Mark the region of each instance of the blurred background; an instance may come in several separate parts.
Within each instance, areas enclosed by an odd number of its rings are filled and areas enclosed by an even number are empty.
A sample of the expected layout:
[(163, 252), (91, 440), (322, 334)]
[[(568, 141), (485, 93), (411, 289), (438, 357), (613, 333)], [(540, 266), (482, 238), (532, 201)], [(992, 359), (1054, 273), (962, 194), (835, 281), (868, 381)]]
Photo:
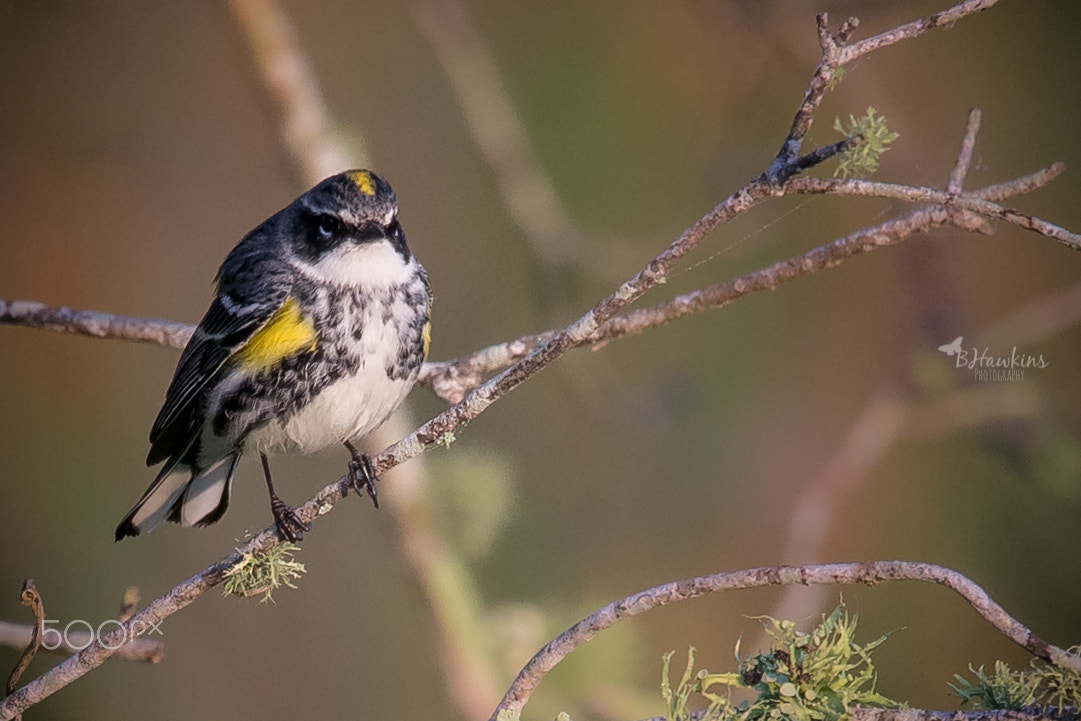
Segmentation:
[[(211, 593), (163, 624), (166, 660), (154, 666), (114, 660), (50, 698), (27, 718), (485, 717), (518, 670), (545, 641), (604, 603), (672, 579), (766, 564), (903, 559), (940, 563), (964, 572), (1040, 636), (1062, 647), (1081, 642), (1081, 255), (1038, 235), (999, 223), (990, 238), (944, 229), (737, 303), (561, 360), (459, 431), (456, 442), (410, 463), (426, 482), (418, 515), (347, 499), (308, 536), (298, 557), (309, 573), (267, 605)], [(764, 170), (780, 146), (818, 58), (814, 14), (859, 15), (859, 39), (944, 8), (949, 2), (713, 1), (282, 3), (333, 119), (332, 136), (396, 187), (404, 228), (435, 289), (433, 361), (573, 321), (725, 196)], [(0, 297), (195, 323), (208, 305), (217, 266), (236, 240), (309, 186), (281, 141), (280, 114), (227, 4), (0, 2)], [(35, 578), (50, 619), (114, 619), (125, 585), (138, 585), (148, 601), (219, 558), (271, 520), (257, 463), (242, 462), (229, 514), (209, 530), (168, 528), (114, 545), (113, 528), (155, 474), (144, 466), (148, 433), (179, 355), (172, 349), (0, 326), (0, 620), (30, 622), (18, 599), (23, 578)], [(1069, 0), (1014, 2), (859, 60), (821, 108), (807, 148), (838, 140), (832, 120), (876, 108), (899, 134), (876, 179), (944, 187), (971, 107), (984, 113), (968, 189), (1005, 181), (1064, 160), (1068, 172), (1048, 187), (1007, 204), (1081, 232), (1080, 48), (1076, 42), (1081, 6)], [(695, 645), (709, 670), (731, 670), (736, 639), (756, 651), (764, 612), (812, 622), (843, 599), (860, 617), (864, 641), (901, 628), (877, 653), (881, 693), (927, 708), (956, 708), (945, 684), (970, 663), (1027, 666), (1027, 657), (945, 588), (910, 583), (861, 588), (737, 591), (658, 610), (601, 634), (542, 683), (527, 716), (637, 719), (664, 713), (658, 686), (662, 653)], [(794, 197), (768, 203), (717, 231), (645, 305), (759, 268), (908, 210), (886, 200)], [(1016, 351), (1047, 360), (1015, 382), (981, 382), (936, 349), (957, 337), (998, 357)], [(279, 493), (296, 505), (345, 472), (345, 451), (275, 461)], [(432, 532), (441, 555), (427, 574), (406, 549), (411, 534)], [(427, 390), (414, 391), (404, 431), (446, 407)], [(445, 670), (473, 658), (472, 708)], [(19, 652), (1, 648), (0, 668), (6, 677)], [(438, 596), (432, 568), (445, 570), (448, 598)], [(38, 658), (24, 681), (58, 660)], [(448, 637), (471, 649), (455, 657)]]

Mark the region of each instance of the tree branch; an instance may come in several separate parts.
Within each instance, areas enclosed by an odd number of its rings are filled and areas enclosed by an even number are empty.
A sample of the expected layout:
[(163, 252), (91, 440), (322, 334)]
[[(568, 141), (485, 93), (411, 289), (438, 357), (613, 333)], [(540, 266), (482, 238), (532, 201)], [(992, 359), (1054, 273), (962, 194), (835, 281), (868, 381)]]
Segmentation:
[[(851, 257), (894, 244), (947, 223), (971, 232), (988, 232), (988, 228), (968, 214), (1005, 219), (1054, 239), (1074, 249), (1081, 249), (1081, 236), (1034, 217), (1002, 207), (994, 202), (1041, 189), (1066, 169), (1061, 162), (1026, 176), (960, 195), (934, 189), (858, 180), (791, 179), (783, 188), (793, 193), (855, 195), (890, 198), (910, 202), (937, 202), (931, 207), (914, 211), (859, 231), (752, 273), (679, 296), (659, 305), (611, 316), (576, 344), (602, 347), (606, 342), (662, 325), (689, 314), (725, 306), (753, 292), (771, 290), (798, 277), (836, 266)], [(163, 320), (146, 320), (94, 311), (77, 311), (64, 307), (49, 307), (35, 301), (0, 301), (0, 324), (19, 325), (103, 338), (133, 340), (182, 349), (194, 326)], [(469, 390), (481, 384), (482, 375), (507, 368), (558, 337), (560, 328), (489, 346), (465, 357), (424, 364), (419, 382), (449, 402), (459, 403)], [(762, 187), (754, 186), (755, 205), (764, 200)], [(699, 222), (707, 225), (714, 220), (708, 215)]]
[(966, 0), (946, 10), (934, 14), (926, 18), (913, 21), (877, 35), (839, 49), (838, 63), (842, 65), (847, 64), (866, 54), (899, 42), (917, 37), (932, 29), (951, 26), (959, 20), (988, 9), (997, 4), (998, 0)]
[[(910, 186), (856, 179), (826, 179), (808, 177), (792, 179), (785, 184), (784, 189), (787, 193), (802, 194), (834, 194), (878, 197), (911, 202), (923, 202), (961, 208), (991, 219), (999, 219), (1049, 237), (1075, 250), (1081, 250), (1081, 236), (1049, 222), (997, 204), (974, 194), (955, 194), (931, 188)], [(1060, 173), (1064, 166), (1057, 164)]]
[(663, 584), (608, 604), (568, 629), (541, 649), (522, 669), (488, 721), (498, 721), (502, 715), (520, 719), (521, 711), (542, 679), (569, 654), (600, 632), (623, 620), (669, 604), (722, 591), (781, 585), (838, 584), (875, 584), (892, 581), (913, 580), (944, 585), (963, 597), (987, 622), (1035, 656), (1081, 673), (1081, 658), (1046, 642), (1006, 612), (979, 586), (957, 571), (936, 565), (903, 561), (878, 561), (880, 562), (768, 567), (713, 574)]
[(180, 349), (186, 345), (194, 329), (192, 325), (171, 321), (155, 319), (145, 319), (116, 315), (90, 310), (79, 311), (64, 307), (51, 307), (39, 302), (18, 300), (8, 301), (0, 300), (0, 324), (16, 325), (107, 339), (116, 339), (147, 343)]
[(992, 7), (999, 0), (967, 0), (927, 18), (914, 21), (851, 45), (847, 43), (860, 22), (855, 17), (845, 20), (836, 36), (830, 33), (828, 27), (828, 15), (824, 13), (816, 17), (819, 42), (822, 55), (795, 116), (790, 130), (777, 156), (762, 177), (774, 185), (785, 182), (793, 175), (792, 163), (799, 155), (802, 142), (813, 125), (814, 116), (835, 77), (837, 69), (871, 52), (906, 39), (914, 38), (932, 29), (951, 25), (959, 20)]
[[(802, 488), (792, 508), (786, 527), (786, 536), (781, 559), (786, 564), (809, 563), (818, 560), (818, 551), (835, 517), (836, 505), (867, 479), (881, 459), (894, 445), (902, 434), (913, 404), (907, 383), (888, 382), (876, 392), (853, 423), (836, 453), (815, 477)], [(947, 193), (960, 194), (970, 166), (981, 120), (981, 112), (974, 108), (969, 115), (957, 159), (948, 179)], [(817, 606), (826, 589), (820, 587), (808, 595), (803, 588), (788, 586), (775, 603), (770, 615), (776, 618), (797, 618), (806, 616), (809, 608)], [(935, 206), (935, 210), (946, 215), (952, 223), (983, 232), (991, 232), (987, 223), (965, 211), (945, 206)]]
[[(928, 208), (912, 211), (877, 225), (863, 229), (763, 269), (682, 295), (652, 307), (635, 310), (613, 317), (588, 338), (586, 343), (598, 349), (610, 341), (663, 325), (689, 314), (721, 308), (754, 292), (774, 289), (785, 282), (838, 265), (849, 258), (899, 243), (912, 236), (950, 223), (970, 232), (982, 232), (988, 229), (981, 223), (972, 223), (968, 215), (955, 212), (945, 205), (935, 205)], [(443, 398), (455, 402), (461, 399), (469, 389), (480, 383), (484, 374), (499, 370), (527, 355), (540, 345), (550, 341), (556, 331), (551, 330), (487, 347), (465, 357), (426, 364), (421, 375), (422, 381)], [(1023, 177), (974, 191), (971, 195), (984, 200), (1001, 200), (1045, 186), (1065, 170), (1060, 162), (1051, 167)]]

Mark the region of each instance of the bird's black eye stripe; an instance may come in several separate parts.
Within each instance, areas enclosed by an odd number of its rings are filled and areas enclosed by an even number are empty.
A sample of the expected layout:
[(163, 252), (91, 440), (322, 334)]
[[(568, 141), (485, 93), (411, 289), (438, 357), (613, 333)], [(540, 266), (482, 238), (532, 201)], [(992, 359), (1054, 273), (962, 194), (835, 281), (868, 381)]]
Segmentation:
[(396, 215), (387, 227), (386, 232), (386, 236), (393, 246), (404, 258), (408, 259), (409, 253), (406, 243), (405, 235)]
[(301, 220), (303, 229), (299, 236), (303, 240), (301, 252), (306, 255), (310, 254), (317, 256), (332, 247), (339, 242), (345, 230), (344, 222), (336, 215), (329, 213), (306, 213)]
[(318, 234), (324, 239), (329, 240), (336, 236), (341, 234), (344, 225), (340, 218), (335, 215), (329, 214), (324, 214), (317, 217), (318, 222), (317, 227)]

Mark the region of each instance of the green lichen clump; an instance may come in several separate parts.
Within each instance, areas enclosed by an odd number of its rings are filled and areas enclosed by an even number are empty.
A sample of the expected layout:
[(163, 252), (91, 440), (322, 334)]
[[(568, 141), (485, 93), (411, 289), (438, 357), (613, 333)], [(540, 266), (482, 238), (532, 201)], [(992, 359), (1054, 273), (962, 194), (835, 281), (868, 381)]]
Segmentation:
[(292, 554), (301, 548), (292, 542), (282, 542), (265, 551), (249, 552), (242, 554), (241, 559), (226, 572), (223, 585), (225, 594), (246, 598), (263, 593), (260, 603), (273, 602), (272, 592), (282, 586), (296, 588), (293, 581), (306, 571), (304, 564), (294, 560)]
[[(885, 636), (865, 645), (854, 640), (857, 618), (840, 605), (810, 633), (799, 632), (792, 621), (781, 621), (768, 617), (761, 618), (766, 631), (772, 640), (770, 652), (740, 659), (738, 643), (736, 649), (738, 672), (713, 674), (705, 670), (693, 672), (694, 648), (690, 649), (687, 667), (677, 688), (673, 690), (669, 682), (670, 653), (663, 658), (662, 695), (668, 704), (668, 721), (687, 721), (692, 716), (687, 703), (694, 696), (701, 696), (709, 703), (702, 718), (708, 721), (757, 721), (761, 719), (790, 718), (802, 721), (838, 721), (853, 706), (898, 708), (904, 705), (874, 691), (876, 674), (869, 654), (888, 637)], [(749, 688), (757, 693), (757, 699), (734, 704), (729, 695), (734, 688)]]
[(846, 72), (844, 66), (837, 66), (833, 70), (827, 85), (827, 91), (832, 92), (836, 90), (836, 89), (845, 78)]
[[(977, 709), (1015, 709), (1034, 705), (1058, 707), (1081, 707), (1081, 674), (1061, 667), (1034, 661), (1030, 671), (1014, 671), (1003, 661), (996, 661), (993, 674), (985, 673), (983, 665), (976, 669), (970, 665), (969, 669), (976, 678), (973, 682), (959, 674), (954, 674), (958, 684), (948, 684), (955, 695), (961, 698), (962, 706), (969, 705)], [(1081, 654), (1081, 647), (1076, 646), (1068, 650), (1074, 655)]]
[(870, 175), (878, 170), (880, 156), (889, 149), (888, 145), (898, 138), (899, 134), (888, 129), (885, 116), (877, 115), (874, 107), (869, 107), (865, 116), (857, 117), (850, 115), (848, 126), (844, 125), (839, 117), (835, 120), (834, 129), (849, 138), (860, 136), (860, 142), (855, 143), (839, 155), (839, 162), (834, 174), (845, 177)]

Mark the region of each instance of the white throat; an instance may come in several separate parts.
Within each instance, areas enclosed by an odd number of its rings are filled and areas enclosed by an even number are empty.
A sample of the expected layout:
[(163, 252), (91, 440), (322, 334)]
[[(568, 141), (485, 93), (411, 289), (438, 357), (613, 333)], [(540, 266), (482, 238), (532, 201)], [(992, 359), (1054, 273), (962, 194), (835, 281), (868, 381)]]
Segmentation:
[(412, 262), (403, 258), (387, 239), (358, 245), (350, 242), (344, 242), (313, 264), (294, 258), (292, 264), (300, 272), (312, 280), (342, 286), (389, 287), (407, 282), (413, 277)]

